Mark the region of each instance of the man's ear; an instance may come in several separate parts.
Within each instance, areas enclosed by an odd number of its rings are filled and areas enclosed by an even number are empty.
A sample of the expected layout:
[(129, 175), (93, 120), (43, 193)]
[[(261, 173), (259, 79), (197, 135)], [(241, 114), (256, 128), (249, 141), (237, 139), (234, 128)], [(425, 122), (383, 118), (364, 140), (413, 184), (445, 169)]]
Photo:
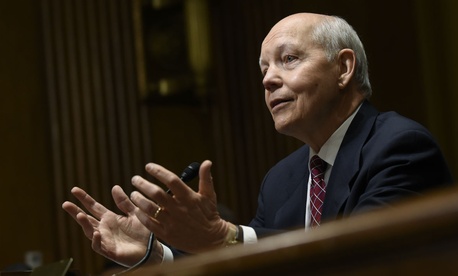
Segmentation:
[(350, 49), (342, 49), (339, 53), (337, 59), (339, 66), (339, 75), (338, 84), (341, 89), (345, 88), (351, 80), (352, 79), (355, 72), (356, 61), (356, 57), (354, 51)]

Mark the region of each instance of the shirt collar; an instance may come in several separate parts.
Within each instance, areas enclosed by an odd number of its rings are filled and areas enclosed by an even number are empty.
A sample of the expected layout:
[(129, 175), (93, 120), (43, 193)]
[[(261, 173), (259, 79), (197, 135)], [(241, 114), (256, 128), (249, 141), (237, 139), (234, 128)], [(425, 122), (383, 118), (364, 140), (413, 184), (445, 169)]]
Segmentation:
[(319, 152), (317, 153), (310, 147), (309, 162), (311, 157), (317, 154), (324, 161), (329, 165), (333, 166), (335, 160), (339, 149), (341, 144), (348, 129), (352, 121), (359, 110), (362, 104), (360, 104), (356, 110), (344, 121), (341, 125), (330, 137), (324, 144), (321, 148)]

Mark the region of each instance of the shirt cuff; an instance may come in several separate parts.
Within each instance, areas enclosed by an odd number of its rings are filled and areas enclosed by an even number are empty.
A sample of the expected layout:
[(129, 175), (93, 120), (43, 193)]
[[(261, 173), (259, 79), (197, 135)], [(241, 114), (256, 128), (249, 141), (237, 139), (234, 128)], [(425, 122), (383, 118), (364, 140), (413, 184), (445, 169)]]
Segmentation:
[(253, 228), (247, 226), (239, 225), (242, 227), (243, 231), (243, 243), (246, 244), (252, 244), (257, 243), (257, 237), (256, 233)]
[(160, 244), (163, 249), (163, 254), (162, 263), (165, 262), (170, 262), (174, 260), (174, 257), (172, 252), (171, 249), (161, 243)]
[[(256, 233), (253, 228), (247, 226), (239, 225), (242, 227), (243, 231), (243, 239), (244, 239), (243, 243), (246, 244), (252, 244), (257, 243), (257, 237)], [(162, 262), (169, 262), (174, 260), (174, 257), (172, 252), (170, 248), (161, 243), (158, 243), (162, 246), (163, 250), (163, 257)]]

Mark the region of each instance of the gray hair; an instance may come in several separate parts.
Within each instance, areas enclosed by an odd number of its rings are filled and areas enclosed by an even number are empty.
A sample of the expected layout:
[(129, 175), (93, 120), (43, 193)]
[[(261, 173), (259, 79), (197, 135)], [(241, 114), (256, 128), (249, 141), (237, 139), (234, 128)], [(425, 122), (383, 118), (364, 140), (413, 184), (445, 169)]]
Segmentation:
[(372, 95), (372, 90), (369, 78), (368, 67), (368, 63), (363, 45), (355, 30), (343, 19), (337, 16), (332, 16), (326, 18), (318, 24), (315, 27), (312, 32), (312, 38), (314, 42), (323, 47), (329, 61), (332, 61), (342, 49), (348, 48), (354, 50), (356, 57), (356, 65), (355, 78), (361, 90), (367, 99)]

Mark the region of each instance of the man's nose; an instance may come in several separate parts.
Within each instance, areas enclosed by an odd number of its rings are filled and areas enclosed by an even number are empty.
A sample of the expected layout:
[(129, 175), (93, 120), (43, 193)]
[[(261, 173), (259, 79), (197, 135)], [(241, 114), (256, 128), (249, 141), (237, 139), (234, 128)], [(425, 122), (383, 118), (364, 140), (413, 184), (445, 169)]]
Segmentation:
[(275, 68), (269, 68), (265, 74), (263, 80), (263, 85), (266, 90), (270, 92), (273, 92), (280, 87), (282, 82), (280, 76)]

